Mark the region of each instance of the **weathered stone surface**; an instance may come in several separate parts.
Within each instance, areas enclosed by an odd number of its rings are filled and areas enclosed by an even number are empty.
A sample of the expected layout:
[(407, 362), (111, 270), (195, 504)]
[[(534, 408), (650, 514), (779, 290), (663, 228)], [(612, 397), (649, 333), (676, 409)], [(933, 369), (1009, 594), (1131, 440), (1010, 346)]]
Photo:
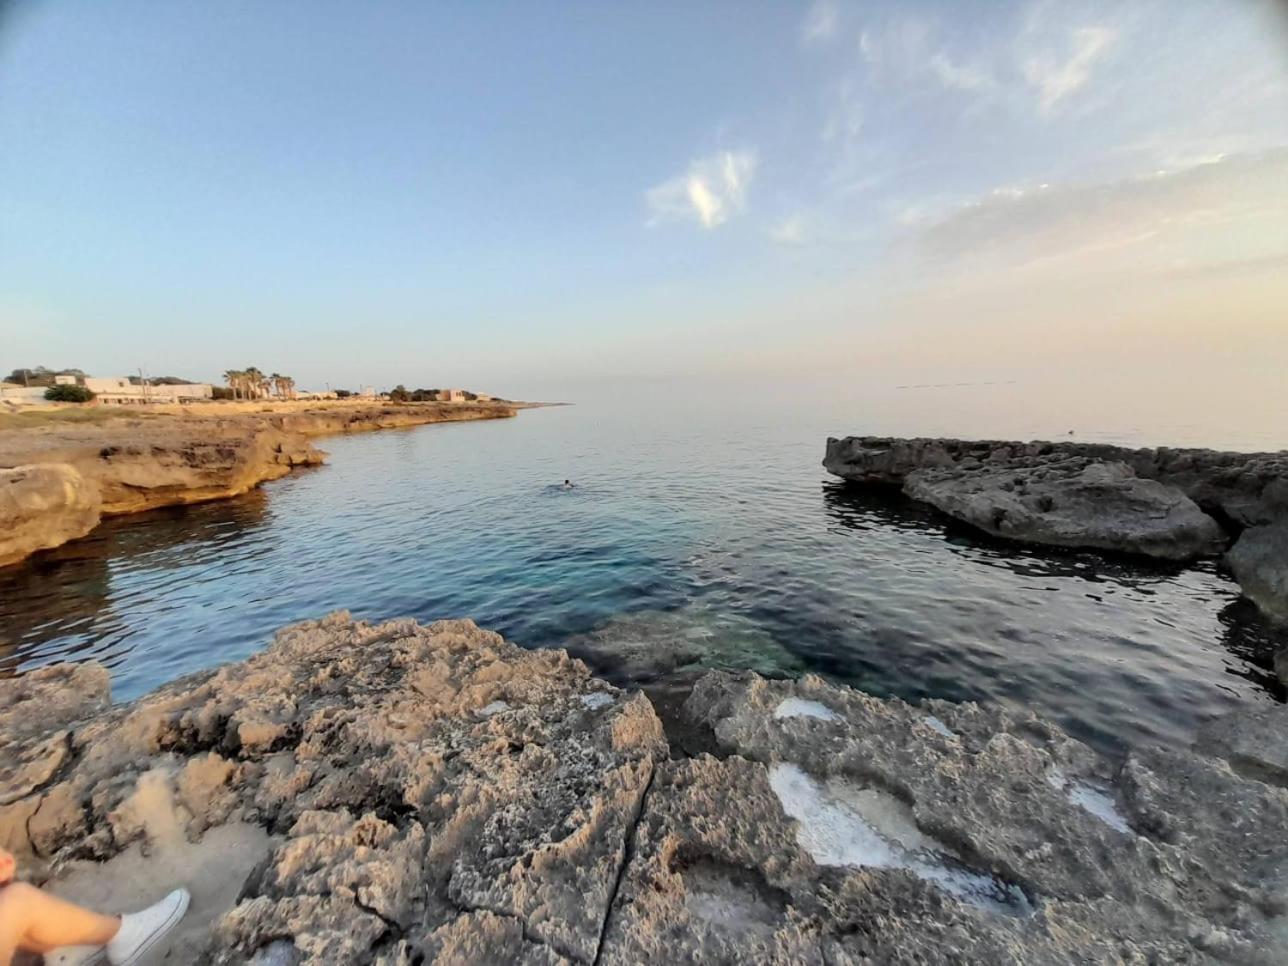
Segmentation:
[(1198, 738), (1197, 747), (1206, 753), (1226, 759), (1235, 770), (1244, 776), (1288, 788), (1288, 705), (1273, 704), (1217, 718), (1203, 727)]
[[(868, 899), (910, 892), (909, 878), (935, 893), (875, 915), (868, 907), (856, 912), (865, 925), (856, 933), (825, 924), (828, 961), (1007, 962), (1233, 961), (1266, 964), (1283, 960), (1288, 947), (1288, 791), (1237, 775), (1226, 762), (1190, 753), (1134, 752), (1118, 770), (1047, 722), (970, 704), (927, 703), (919, 708), (875, 698), (807, 676), (798, 682), (768, 682), (751, 675), (711, 674), (699, 681), (687, 709), (710, 728), (722, 749), (766, 763), (772, 785), (789, 812), (798, 812), (797, 840), (822, 863), (861, 874)], [(830, 899), (861, 887), (847, 884), (815, 890)], [(958, 923), (948, 935), (925, 943), (947, 917)], [(797, 893), (791, 893), (794, 908), (809, 906)]]
[(849, 481), (902, 485), (907, 474), (918, 469), (1034, 457), (1080, 458), (1100, 462), (1126, 463), (1140, 479), (1154, 480), (1182, 491), (1206, 512), (1233, 522), (1237, 527), (1259, 525), (1288, 517), (1288, 452), (1246, 454), (1190, 448), (1129, 448), (1105, 444), (1037, 441), (1031, 442), (854, 436), (828, 440), (823, 464), (828, 471)]
[(672, 760), (649, 700), (605, 685), (562, 651), (526, 652), (467, 621), (362, 623), (342, 613), (286, 628), (254, 658), (172, 683), (128, 706), (109, 708), (103, 670), (56, 668), (0, 683), (0, 719), (10, 752), (35, 770), (6, 773), (0, 841), (18, 841), (21, 873), (81, 902), (142, 905), (180, 883), (194, 887), (194, 909), (170, 949), (170, 961), (278, 966), (307, 963), (631, 963), (653, 961), (733, 963), (1281, 963), (1288, 954), (1288, 792), (1282, 785), (1282, 709), (1264, 709), (1209, 726), (1200, 754), (1136, 749), (1118, 766), (1034, 716), (931, 700), (917, 707), (828, 684), (818, 677), (769, 682), (749, 672), (706, 674), (693, 689), (684, 712), (723, 756)]
[[(370, 625), (338, 615), (281, 630), (270, 648), (246, 661), (175, 682), (136, 702), (70, 726), (64, 713), (23, 731), (17, 751), (62, 749), (56, 780), (13, 802), (12, 835), (28, 836), (26, 874), (55, 879), (72, 859), (114, 860), (128, 849), (162, 855), (233, 825), (259, 826), (274, 837), (272, 849), (245, 882), (242, 902), (215, 915), (205, 959), (210, 962), (404, 962), (433, 950), (460, 961), (471, 951), (507, 949), (529, 962), (592, 962), (645, 790), (666, 746), (650, 704), (593, 679), (584, 665), (560, 651), (524, 651), (467, 621), (446, 621), (423, 627), (408, 619)], [(11, 693), (37, 692), (60, 676), (65, 683), (92, 672), (51, 671), (0, 683), (0, 707), (9, 707)], [(199, 879), (212, 871), (197, 867), (185, 873)], [(9, 796), (34, 786), (26, 779)]]
[(1274, 619), (1288, 621), (1288, 453), (1237, 454), (1198, 449), (1130, 449), (1099, 444), (850, 437), (828, 439), (823, 465), (830, 472), (852, 482), (899, 486), (908, 494), (991, 534), (1034, 543), (1128, 551), (1176, 561), (1216, 552), (1235, 534), (1242, 534), (1227, 559), (1246, 595)]
[(1276, 524), (1252, 527), (1244, 531), (1226, 556), (1226, 561), (1245, 595), (1273, 620), (1288, 624), (1288, 519)]
[(1141, 554), (1169, 560), (1185, 560), (1221, 551), (1226, 541), (1219, 526), (1179, 490), (1151, 480), (1140, 480), (1125, 463), (1101, 463), (1075, 457), (1052, 459), (1016, 459), (984, 464), (978, 468), (945, 470), (925, 469), (908, 474), (903, 487), (908, 495), (992, 535), (1030, 543)]
[(0, 566), (16, 562), (39, 550), (53, 547), (85, 535), (98, 524), (101, 514), (101, 501), (97, 487), (87, 483), (75, 468), (60, 464), (33, 464), (0, 469)]
[(264, 482), (282, 477), (298, 466), (320, 464), (326, 455), (311, 445), (309, 437), (433, 423), (514, 416), (515, 408), (494, 404), (457, 405), (429, 403), (400, 406), (382, 405), (323, 407), (285, 412), (196, 415), (149, 414), (142, 419), (119, 418), (96, 423), (54, 424), (43, 428), (0, 431), (0, 566), (16, 562), (38, 550), (51, 548), (89, 533), (102, 516), (237, 496)]

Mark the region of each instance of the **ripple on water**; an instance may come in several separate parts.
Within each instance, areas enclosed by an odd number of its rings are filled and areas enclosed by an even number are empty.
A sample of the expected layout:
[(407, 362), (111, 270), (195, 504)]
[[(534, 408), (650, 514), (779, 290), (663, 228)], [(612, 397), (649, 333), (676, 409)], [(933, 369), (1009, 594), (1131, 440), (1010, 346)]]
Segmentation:
[[(1263, 625), (1211, 563), (1183, 570), (1080, 553), (1046, 553), (973, 537), (902, 497), (841, 487), (817, 467), (824, 436), (852, 425), (853, 414), (786, 410), (758, 418), (681, 413), (672, 418), (585, 408), (527, 411), (517, 419), (327, 439), (330, 464), (277, 480), (242, 498), (109, 520), (89, 538), (0, 573), (0, 675), (64, 658), (101, 660), (112, 668), (114, 695), (128, 699), (180, 674), (243, 657), (263, 646), (279, 626), (343, 607), (364, 618), (469, 616), (528, 647), (568, 646), (617, 684), (630, 684), (717, 667), (792, 677), (810, 669), (883, 696), (991, 701), (1036, 710), (1108, 751), (1143, 740), (1187, 744), (1199, 722), (1245, 702), (1282, 698), (1269, 661), (1283, 638)], [(568, 476), (579, 484), (573, 492), (549, 489)]]

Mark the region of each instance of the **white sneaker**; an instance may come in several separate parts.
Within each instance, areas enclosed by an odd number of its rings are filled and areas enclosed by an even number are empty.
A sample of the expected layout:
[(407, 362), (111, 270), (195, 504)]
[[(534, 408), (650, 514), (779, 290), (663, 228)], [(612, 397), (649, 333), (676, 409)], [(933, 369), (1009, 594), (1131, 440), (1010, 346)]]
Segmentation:
[(141, 911), (121, 916), (121, 926), (116, 935), (106, 946), (107, 959), (112, 966), (134, 966), (169, 933), (185, 914), (190, 901), (190, 895), (186, 889), (180, 888), (175, 890), (158, 902)]

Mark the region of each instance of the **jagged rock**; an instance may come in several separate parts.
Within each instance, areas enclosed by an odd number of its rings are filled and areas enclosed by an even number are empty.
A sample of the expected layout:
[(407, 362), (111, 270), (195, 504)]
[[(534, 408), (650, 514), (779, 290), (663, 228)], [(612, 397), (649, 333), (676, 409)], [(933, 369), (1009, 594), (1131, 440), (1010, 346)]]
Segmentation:
[(855, 483), (901, 486), (911, 497), (929, 502), (944, 512), (995, 535), (1042, 544), (1121, 550), (1179, 561), (1220, 551), (1225, 527), (1243, 534), (1227, 559), (1245, 593), (1274, 619), (1288, 619), (1288, 453), (1237, 454), (1198, 449), (1132, 449), (1099, 444), (872, 437), (828, 438), (823, 465), (829, 472)]
[(0, 846), (26, 859), (41, 849), (51, 830), (80, 818), (78, 806), (70, 808), (63, 790), (67, 786), (55, 783), (73, 759), (71, 729), (78, 720), (105, 712), (110, 707), (109, 674), (102, 666), (64, 664), (35, 670), (0, 685)]
[(1198, 737), (1197, 747), (1205, 752), (1226, 759), (1235, 770), (1244, 776), (1270, 783), (1288, 787), (1288, 705), (1274, 704), (1222, 716), (1204, 726)]
[(905, 478), (905, 493), (992, 535), (1023, 542), (1065, 547), (1090, 548), (1139, 554), (1170, 560), (1184, 560), (1221, 551), (1225, 542), (1220, 526), (1179, 490), (1151, 480), (1138, 479), (1127, 464), (1094, 462), (1083, 458), (1038, 458), (993, 461), (969, 468), (915, 470)]
[(1288, 950), (1288, 790), (1249, 777), (1249, 761), (1281, 762), (1278, 717), (1210, 728), (1203, 755), (1137, 749), (1117, 768), (1040, 718), (966, 704), (883, 700), (809, 676), (793, 683), (715, 671), (698, 681), (684, 712), (724, 756), (672, 760), (649, 700), (607, 686), (563, 651), (524, 651), (467, 621), (363, 623), (339, 613), (281, 630), (267, 649), (246, 661), (178, 680), (127, 706), (109, 707), (103, 669), (52, 668), (0, 683), (0, 727), (18, 767), (0, 785), (0, 836), (21, 840), (21, 873), (83, 902), (143, 904), (182, 882), (193, 886), (194, 905), (170, 953), (171, 961), (284, 966), (323, 962), (407, 966), (417, 962), (563, 964), (673, 962), (956, 963), (1282, 962)]
[[(524, 651), (467, 621), (442, 621), (424, 628), (410, 619), (370, 625), (337, 614), (282, 630), (269, 648), (246, 661), (174, 682), (136, 702), (76, 724), (62, 713), (20, 733), (15, 750), (44, 749), (55, 735), (67, 751), (53, 784), (0, 788), (53, 820), (45, 826), (30, 823), (29, 806), (10, 830), (23, 837), (27, 873), (54, 880), (73, 859), (111, 860), (136, 848), (158, 856), (227, 827), (249, 823), (275, 835), (271, 849), (245, 883), (242, 902), (215, 915), (205, 962), (406, 962), (430, 949), (460, 959), (470, 950), (508, 949), (529, 962), (592, 962), (653, 764), (667, 753), (660, 723), (643, 695), (630, 696), (592, 678), (584, 665), (560, 651)], [(97, 672), (48, 671), (0, 683), (0, 707), (9, 708), (10, 694), (46, 691), (59, 679), (73, 688), (79, 675), (105, 676)]]
[(1288, 624), (1288, 519), (1278, 524), (1254, 527), (1244, 530), (1225, 558), (1245, 595), (1273, 620)]
[[(799, 822), (796, 838), (821, 863), (852, 872), (862, 864), (863, 885), (814, 885), (820, 897), (863, 891), (869, 898), (909, 893), (910, 876), (937, 894), (880, 913), (861, 907), (859, 933), (827, 926), (828, 961), (999, 962), (1201, 961), (1208, 957), (1246, 963), (1279, 963), (1288, 950), (1288, 791), (1236, 775), (1225, 762), (1190, 753), (1137, 750), (1119, 770), (1047, 722), (994, 709), (932, 701), (915, 708), (896, 700), (885, 701), (808, 676), (793, 683), (716, 672), (701, 679), (686, 707), (725, 750), (766, 763), (772, 788)], [(958, 923), (944, 938), (936, 937), (947, 916)], [(794, 907), (809, 905), (792, 891)]]
[(1191, 448), (1129, 448), (1106, 444), (1038, 441), (1030, 442), (922, 438), (860, 437), (828, 438), (823, 466), (830, 472), (850, 481), (901, 486), (909, 473), (924, 468), (940, 468), (1036, 457), (1078, 458), (1099, 462), (1126, 463), (1140, 479), (1154, 480), (1179, 489), (1205, 511), (1241, 527), (1268, 523), (1288, 517), (1288, 452), (1246, 454)]
[(85, 535), (98, 525), (101, 514), (101, 500), (98, 489), (87, 482), (75, 468), (60, 464), (34, 464), (0, 470), (0, 566), (16, 562), (39, 550), (51, 548)]

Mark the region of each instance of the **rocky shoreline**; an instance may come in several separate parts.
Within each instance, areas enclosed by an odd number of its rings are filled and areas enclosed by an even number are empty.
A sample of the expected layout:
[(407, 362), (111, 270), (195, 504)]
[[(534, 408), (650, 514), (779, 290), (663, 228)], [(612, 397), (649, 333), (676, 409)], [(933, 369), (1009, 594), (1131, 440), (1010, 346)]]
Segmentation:
[(1288, 623), (1288, 452), (1245, 454), (1198, 449), (1126, 448), (1103, 444), (874, 437), (828, 438), (823, 464), (829, 472), (853, 483), (899, 487), (909, 496), (989, 535), (1026, 543), (1105, 550), (1180, 562), (1225, 553), (1224, 561), (1245, 594), (1273, 621)]
[[(1138, 749), (1111, 763), (1043, 719), (970, 704), (883, 700), (809, 676), (790, 682), (712, 671), (697, 682), (675, 721), (660, 719), (647, 697), (608, 686), (563, 651), (526, 651), (467, 621), (359, 623), (343, 612), (283, 629), (267, 649), (243, 662), (189, 676), (125, 706), (110, 706), (107, 671), (93, 665), (57, 665), (0, 684), (0, 843), (17, 852), (27, 877), (83, 901), (106, 879), (118, 904), (189, 881), (195, 903), (169, 954), (172, 961), (210, 963), (633, 963), (664, 957), (674, 962), (953, 963), (1283, 962), (1288, 953), (1288, 709), (1275, 705), (1211, 723), (1193, 751)], [(691, 730), (715, 753), (689, 757), (667, 737)]]
[(99, 423), (54, 424), (40, 429), (0, 430), (0, 567), (18, 562), (39, 550), (50, 549), (90, 533), (103, 517), (241, 495), (263, 482), (282, 477), (296, 467), (322, 463), (327, 455), (309, 442), (319, 436), (415, 426), (442, 422), (512, 417), (517, 408), (502, 404), (423, 404), (306, 406), (258, 413), (203, 414), (145, 414), (137, 418), (121, 417)]

